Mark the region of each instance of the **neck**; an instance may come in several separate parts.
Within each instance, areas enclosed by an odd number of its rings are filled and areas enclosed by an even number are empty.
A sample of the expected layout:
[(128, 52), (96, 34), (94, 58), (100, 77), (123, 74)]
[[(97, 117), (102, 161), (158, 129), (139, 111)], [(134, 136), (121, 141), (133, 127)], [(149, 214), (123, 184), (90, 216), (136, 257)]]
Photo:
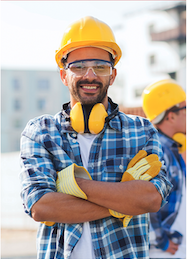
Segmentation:
[[(105, 99), (104, 97), (104, 100), (101, 102), (104, 106), (107, 112), (108, 106), (108, 99), (107, 95)], [(70, 101), (71, 107), (71, 108), (78, 102), (80, 102), (74, 99), (72, 97)], [(93, 103), (95, 104), (90, 104), (86, 105), (85, 103), (85, 106), (91, 106), (89, 107), (93, 106), (92, 107), (97, 103)]]
[(158, 126), (155, 127), (169, 137), (172, 138), (175, 133), (176, 133), (171, 126), (167, 125), (164, 125), (162, 124)]

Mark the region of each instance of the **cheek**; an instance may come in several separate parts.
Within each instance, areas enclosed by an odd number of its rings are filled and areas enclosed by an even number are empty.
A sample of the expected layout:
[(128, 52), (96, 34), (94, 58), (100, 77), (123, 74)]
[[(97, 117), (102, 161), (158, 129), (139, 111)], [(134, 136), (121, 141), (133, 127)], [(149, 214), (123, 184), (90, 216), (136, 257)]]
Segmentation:
[(66, 82), (68, 87), (73, 87), (71, 86), (75, 85), (77, 80), (76, 81), (76, 76), (74, 74), (70, 75), (68, 74), (66, 78)]

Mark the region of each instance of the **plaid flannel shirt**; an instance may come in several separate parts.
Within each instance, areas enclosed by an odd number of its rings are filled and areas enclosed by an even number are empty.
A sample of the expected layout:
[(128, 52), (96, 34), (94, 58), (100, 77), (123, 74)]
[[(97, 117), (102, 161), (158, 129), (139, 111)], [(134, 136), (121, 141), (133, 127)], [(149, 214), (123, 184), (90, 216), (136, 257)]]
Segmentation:
[(178, 145), (175, 141), (164, 134), (159, 130), (159, 138), (161, 142), (163, 150), (164, 155), (163, 157), (165, 162), (167, 175), (168, 179), (172, 183), (173, 187), (170, 194), (168, 198), (168, 203), (157, 212), (155, 213), (150, 213), (151, 227), (151, 231), (154, 231), (155, 237), (156, 238), (152, 241), (152, 245), (163, 250), (165, 250), (168, 248), (169, 242), (172, 238), (175, 238), (175, 243), (181, 244), (182, 240), (182, 234), (177, 231), (178, 230), (174, 231), (170, 229), (176, 218), (178, 213), (181, 202), (182, 194), (182, 188), (184, 179), (184, 175), (186, 178), (186, 166), (184, 161), (182, 157), (178, 151)]
[[(31, 208), (44, 194), (51, 192), (56, 192), (56, 186), (57, 172), (73, 163), (83, 166), (80, 153), (79, 145), (77, 141), (77, 134), (71, 127), (68, 115), (70, 111), (69, 105), (65, 103), (63, 111), (54, 116), (45, 115), (30, 121), (27, 125), (22, 134), (21, 141), (21, 168), (20, 179), (22, 187), (21, 195), (26, 213), (31, 216)], [(148, 120), (137, 116), (128, 116), (123, 113), (118, 111), (118, 106), (109, 99), (108, 116), (104, 128), (96, 137), (91, 147), (88, 165), (88, 170), (93, 180), (108, 182), (119, 182), (131, 159), (142, 149), (146, 150), (148, 154), (153, 153), (157, 154), (161, 160), (162, 152), (156, 130)], [(148, 230), (148, 214), (143, 214), (132, 218), (127, 228), (124, 228), (120, 220), (111, 216), (106, 218), (90, 222), (91, 236), (96, 259), (105, 259), (114, 258), (118, 259), (131, 258), (149, 258), (148, 253), (149, 249)], [(37, 240), (38, 259), (57, 259), (68, 258), (80, 237), (82, 232), (82, 224), (69, 224), (57, 223), (51, 227), (41, 224), (38, 231)], [(151, 180), (163, 198), (163, 205), (172, 185), (165, 177), (165, 171), (161, 170), (158, 176)]]

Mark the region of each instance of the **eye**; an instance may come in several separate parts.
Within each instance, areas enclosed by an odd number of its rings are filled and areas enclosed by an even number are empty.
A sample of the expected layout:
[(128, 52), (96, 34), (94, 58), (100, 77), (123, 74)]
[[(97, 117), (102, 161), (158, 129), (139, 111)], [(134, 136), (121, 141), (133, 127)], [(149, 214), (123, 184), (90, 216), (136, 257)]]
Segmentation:
[(106, 69), (106, 66), (101, 64), (98, 64), (94, 67), (98, 70), (102, 70)]
[(74, 71), (77, 70), (81, 70), (85, 68), (85, 66), (81, 63), (74, 63), (76, 64), (72, 64), (70, 67), (70, 69)]

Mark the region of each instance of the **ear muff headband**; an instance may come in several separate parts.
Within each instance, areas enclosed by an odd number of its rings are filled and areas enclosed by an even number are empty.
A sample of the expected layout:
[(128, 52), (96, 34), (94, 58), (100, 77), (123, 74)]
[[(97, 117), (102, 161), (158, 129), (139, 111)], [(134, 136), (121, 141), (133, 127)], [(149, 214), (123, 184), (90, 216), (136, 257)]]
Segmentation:
[(95, 105), (93, 107), (90, 112), (90, 113), (85, 115), (86, 112), (84, 108), (81, 104), (80, 102), (79, 102), (75, 104), (71, 110), (70, 115), (71, 124), (74, 130), (79, 133), (84, 133), (86, 128), (86, 124), (88, 125), (88, 129), (90, 133), (94, 134), (98, 134), (103, 128), (104, 127), (105, 119), (108, 115), (102, 103), (98, 103)]

